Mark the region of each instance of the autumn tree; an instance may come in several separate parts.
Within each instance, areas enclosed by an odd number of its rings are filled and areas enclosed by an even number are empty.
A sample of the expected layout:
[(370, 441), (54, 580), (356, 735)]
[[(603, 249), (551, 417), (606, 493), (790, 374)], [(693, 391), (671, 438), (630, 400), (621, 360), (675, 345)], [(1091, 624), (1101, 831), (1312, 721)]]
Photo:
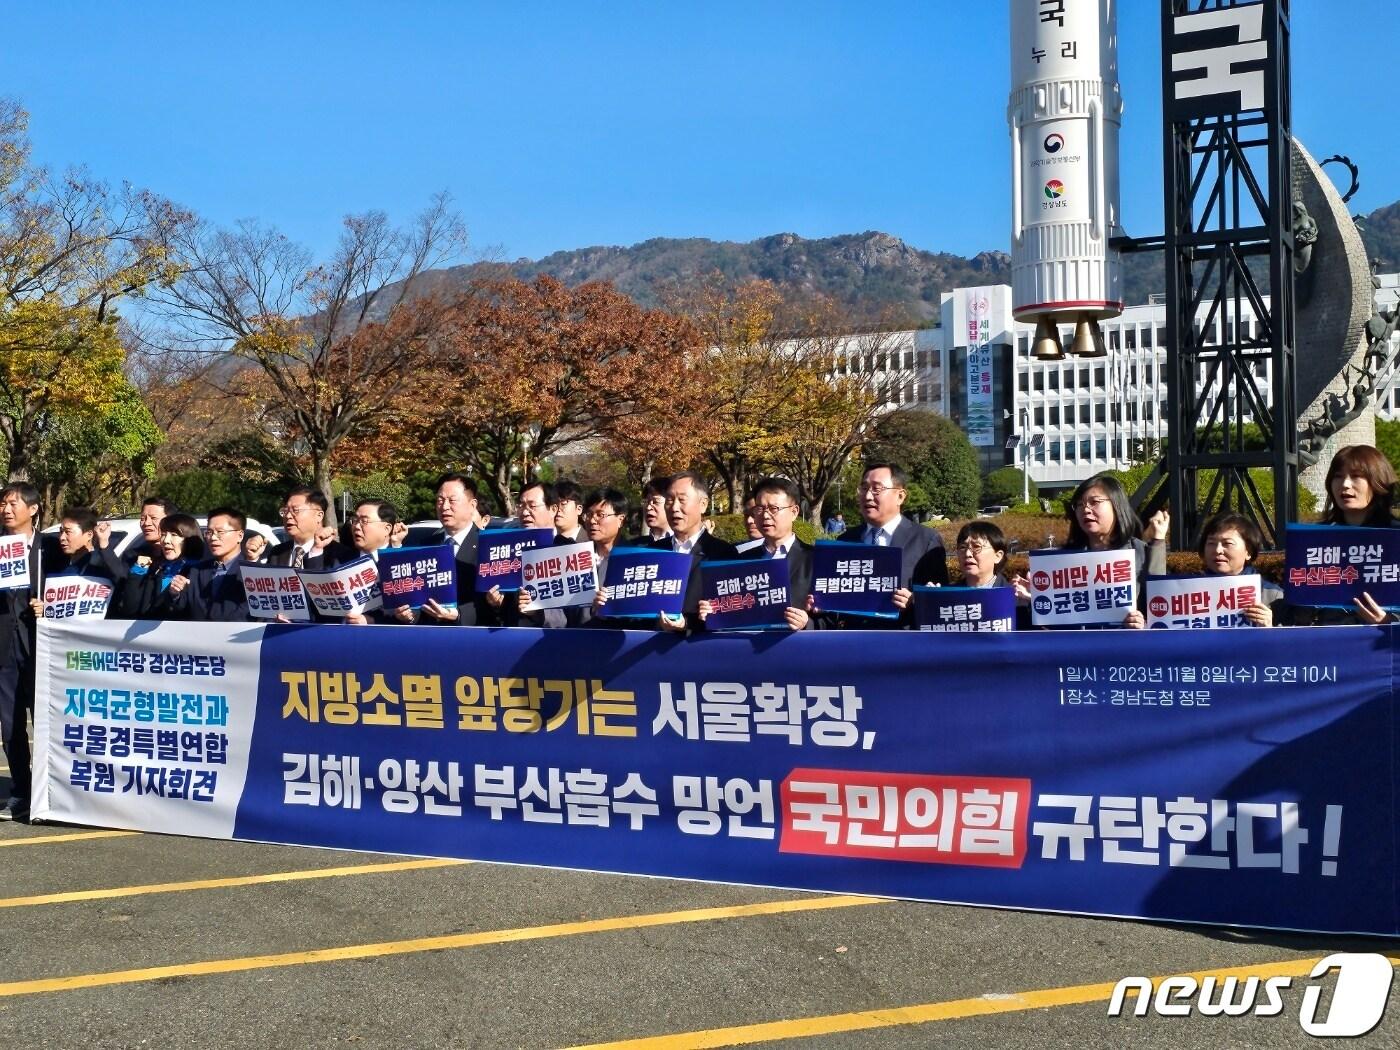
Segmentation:
[(487, 484), (502, 510), (512, 510), (515, 482), (537, 470), (542, 461), (565, 448), (607, 443), (687, 456), (696, 454), (708, 437), (705, 376), (700, 372), (703, 345), (692, 323), (666, 312), (641, 307), (609, 284), (595, 282), (572, 288), (543, 275), (530, 283), (509, 279), (479, 283), (457, 303), (433, 361), (430, 384), (400, 407), (397, 422), (427, 454), (470, 469)]
[(981, 477), (976, 453), (962, 428), (948, 417), (927, 410), (908, 409), (897, 412), (880, 422), (864, 450), (867, 461), (888, 461), (902, 466), (912, 480), (927, 493), (932, 509), (951, 518), (967, 517), (976, 512), (981, 485)]
[(451, 263), (465, 247), (465, 230), (444, 196), (438, 196), (409, 228), (395, 228), (381, 211), (345, 218), (338, 247), (327, 262), (314, 266), (310, 254), (273, 229), (246, 222), (229, 231), (198, 226), (177, 242), (184, 268), (173, 285), (156, 296), (179, 335), (180, 345), (227, 351), (255, 366), (268, 383), (268, 406), (281, 418), (281, 437), (299, 446), (309, 460), (312, 483), (331, 500), (331, 463), (339, 445), (358, 429), (372, 425), (418, 377), (445, 314), (445, 302), (430, 293), (430, 270)]
[(75, 168), (59, 176), (31, 163), (25, 111), (11, 100), (0, 100), (0, 437), (10, 479), (28, 479), (39, 444), (63, 419), (70, 428), (90, 425), (89, 437), (105, 432), (102, 421), (128, 404), (131, 390), (121, 370), (125, 351), (118, 334), (116, 306), (123, 298), (138, 295), (174, 278), (169, 246), (191, 217), (156, 195), (127, 186), (114, 190)]

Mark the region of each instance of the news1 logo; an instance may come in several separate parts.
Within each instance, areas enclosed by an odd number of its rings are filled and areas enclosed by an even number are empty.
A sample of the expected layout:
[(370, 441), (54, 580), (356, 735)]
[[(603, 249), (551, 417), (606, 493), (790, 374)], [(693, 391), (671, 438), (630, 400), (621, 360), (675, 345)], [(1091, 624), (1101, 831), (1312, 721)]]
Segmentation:
[[(1298, 1023), (1307, 1035), (1321, 1037), (1355, 1037), (1367, 1034), (1379, 1024), (1386, 1008), (1393, 979), (1393, 964), (1385, 955), (1372, 953), (1335, 953), (1320, 960), (1311, 970), (1299, 1008)], [(1143, 1018), (1150, 1010), (1161, 1017), (1188, 1017), (1194, 1009), (1202, 1016), (1277, 1016), (1285, 1011), (1283, 992), (1293, 986), (1292, 976), (1238, 978), (1230, 975), (1222, 979), (1209, 975), (1198, 981), (1194, 976), (1182, 975), (1163, 978), (1155, 986), (1150, 978), (1128, 977), (1118, 981), (1109, 1000), (1108, 1017), (1123, 1017), (1126, 997), (1130, 991), (1137, 993), (1132, 1015)], [(1336, 977), (1329, 1006), (1324, 1010), (1320, 1005), (1326, 977), (1335, 969)]]

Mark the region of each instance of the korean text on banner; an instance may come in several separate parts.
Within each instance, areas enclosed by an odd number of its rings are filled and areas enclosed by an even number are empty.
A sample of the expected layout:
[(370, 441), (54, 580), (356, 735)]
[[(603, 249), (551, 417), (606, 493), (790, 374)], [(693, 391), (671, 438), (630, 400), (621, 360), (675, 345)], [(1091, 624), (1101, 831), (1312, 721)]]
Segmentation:
[(482, 531), (479, 538), (479, 561), (476, 578), (476, 590), (484, 593), (497, 586), (502, 592), (519, 591), (521, 584), (521, 555), (523, 551), (549, 547), (553, 542), (555, 533), (552, 528), (524, 528), (520, 529), (494, 529)]
[(899, 614), (892, 597), (899, 584), (903, 552), (899, 547), (820, 541), (814, 547), (812, 593), (817, 611), (885, 618), (897, 618)]
[(974, 587), (935, 587), (916, 585), (913, 589), (917, 625), (920, 631), (973, 633), (984, 632), (1002, 632), (1015, 630), (1016, 598), (1014, 588), (1007, 586), (978, 588)]
[(1063, 626), (1101, 624), (1121, 624), (1129, 612), (1136, 608), (1137, 590), (1135, 551), (1130, 549), (1097, 552), (1031, 551), (1030, 556), (1029, 581), (1031, 594), (1032, 622), (1038, 626)]
[(378, 562), (383, 608), (393, 610), (406, 605), (416, 611), (430, 600), (435, 600), (442, 608), (456, 608), (457, 593), (454, 569), (454, 549), (450, 543), (437, 546), (380, 550)]
[(533, 610), (591, 605), (596, 593), (595, 558), (593, 544), (588, 542), (523, 551), (521, 556), (522, 590), (530, 596)]
[(655, 549), (613, 548), (608, 560), (604, 587), (608, 599), (603, 612), (610, 618), (654, 619), (658, 614), (677, 616), (683, 611), (684, 593), (692, 565), (691, 555)]
[(532, 629), (455, 633), (414, 626), (352, 633), (334, 625), (165, 624), (69, 621), (39, 625), (35, 817), (169, 832), (1020, 908), (1345, 933), (1400, 934), (1400, 846), (1383, 829), (1400, 821), (1393, 753), (1399, 730), (1392, 652), (1400, 627), (1329, 627), (1249, 632), (1183, 631), (1021, 632), (988, 637), (888, 631), (705, 635), (691, 640), (645, 632)]
[(0, 590), (24, 588), (30, 587), (28, 552), (30, 548), (23, 536), (0, 536)]
[(971, 444), (976, 447), (995, 445), (995, 417), (993, 401), (993, 349), (991, 345), (991, 304), (985, 290), (971, 289), (966, 291), (966, 386), (967, 408), (964, 424)]
[(789, 569), (786, 559), (751, 559), (708, 562), (701, 562), (702, 593), (713, 609), (705, 620), (705, 628), (712, 631), (765, 629), (772, 628), (788, 629), (785, 614), (788, 605)]
[(243, 583), (250, 617), (262, 620), (274, 620), (280, 615), (293, 622), (310, 622), (311, 616), (308, 601), (297, 570), (293, 568), (240, 563), (239, 570)]
[(1210, 628), (1234, 628), (1251, 626), (1244, 616), (1244, 611), (1261, 600), (1262, 577), (1258, 575), (1232, 576), (1148, 576), (1146, 586), (1147, 628), (1189, 629)]
[(49, 619), (105, 619), (114, 585), (109, 580), (93, 577), (69, 575), (57, 575), (46, 580), (43, 588), (44, 618)]
[(1383, 608), (1400, 609), (1400, 529), (1289, 524), (1286, 535), (1285, 599), (1293, 605), (1353, 609), (1353, 600), (1366, 592)]
[(382, 602), (378, 573), (374, 561), (366, 556), (325, 571), (317, 572), (298, 570), (305, 590), (317, 612), (330, 618), (340, 618), (381, 608)]

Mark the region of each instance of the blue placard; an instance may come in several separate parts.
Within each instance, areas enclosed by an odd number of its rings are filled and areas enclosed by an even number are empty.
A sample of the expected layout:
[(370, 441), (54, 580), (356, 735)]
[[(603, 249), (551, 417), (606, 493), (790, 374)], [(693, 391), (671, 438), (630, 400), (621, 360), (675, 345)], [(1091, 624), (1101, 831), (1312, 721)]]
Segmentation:
[(917, 585), (912, 588), (914, 596), (916, 620), (919, 631), (957, 633), (1002, 632), (1014, 630), (1016, 611), (1015, 589), (1009, 586), (983, 587), (933, 587)]
[(454, 549), (450, 543), (438, 546), (386, 549), (378, 551), (378, 565), (384, 610), (392, 610), (408, 604), (415, 611), (434, 599), (442, 608), (455, 608), (457, 604)]
[(705, 629), (713, 631), (788, 628), (784, 613), (788, 606), (789, 584), (788, 561), (784, 559), (729, 560), (701, 563), (702, 596), (714, 607), (705, 620)]
[(1366, 592), (1383, 608), (1400, 609), (1400, 529), (1322, 525), (1289, 524), (1286, 535), (1285, 599), (1292, 605), (1315, 607), (1354, 609), (1353, 599)]
[(608, 599), (602, 611), (608, 618), (641, 618), (652, 619), (663, 613), (670, 616), (680, 615), (683, 608), (686, 586), (692, 565), (692, 556), (664, 550), (641, 548), (614, 548), (608, 560), (606, 575), (603, 584), (608, 593)]
[(496, 586), (503, 592), (513, 592), (521, 589), (521, 552), (553, 545), (555, 533), (552, 528), (485, 529), (479, 536), (476, 591), (483, 593)]
[(893, 603), (893, 593), (899, 586), (903, 553), (900, 547), (847, 543), (836, 541), (818, 541), (814, 547), (812, 596), (817, 611), (894, 619), (900, 615)]

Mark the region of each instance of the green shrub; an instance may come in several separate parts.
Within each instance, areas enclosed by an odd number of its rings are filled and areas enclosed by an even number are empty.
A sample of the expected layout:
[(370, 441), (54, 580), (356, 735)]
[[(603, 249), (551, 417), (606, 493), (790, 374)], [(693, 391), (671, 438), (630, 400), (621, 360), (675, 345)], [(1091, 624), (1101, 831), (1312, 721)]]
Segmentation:
[[(981, 498), (981, 506), (1005, 505), (1009, 506), (1021, 503), (1024, 475), (1019, 468), (1012, 466), (1004, 466), (989, 473), (982, 481)], [(1029, 483), (1029, 492), (1032, 498), (1038, 495), (1038, 487), (1032, 479)]]

